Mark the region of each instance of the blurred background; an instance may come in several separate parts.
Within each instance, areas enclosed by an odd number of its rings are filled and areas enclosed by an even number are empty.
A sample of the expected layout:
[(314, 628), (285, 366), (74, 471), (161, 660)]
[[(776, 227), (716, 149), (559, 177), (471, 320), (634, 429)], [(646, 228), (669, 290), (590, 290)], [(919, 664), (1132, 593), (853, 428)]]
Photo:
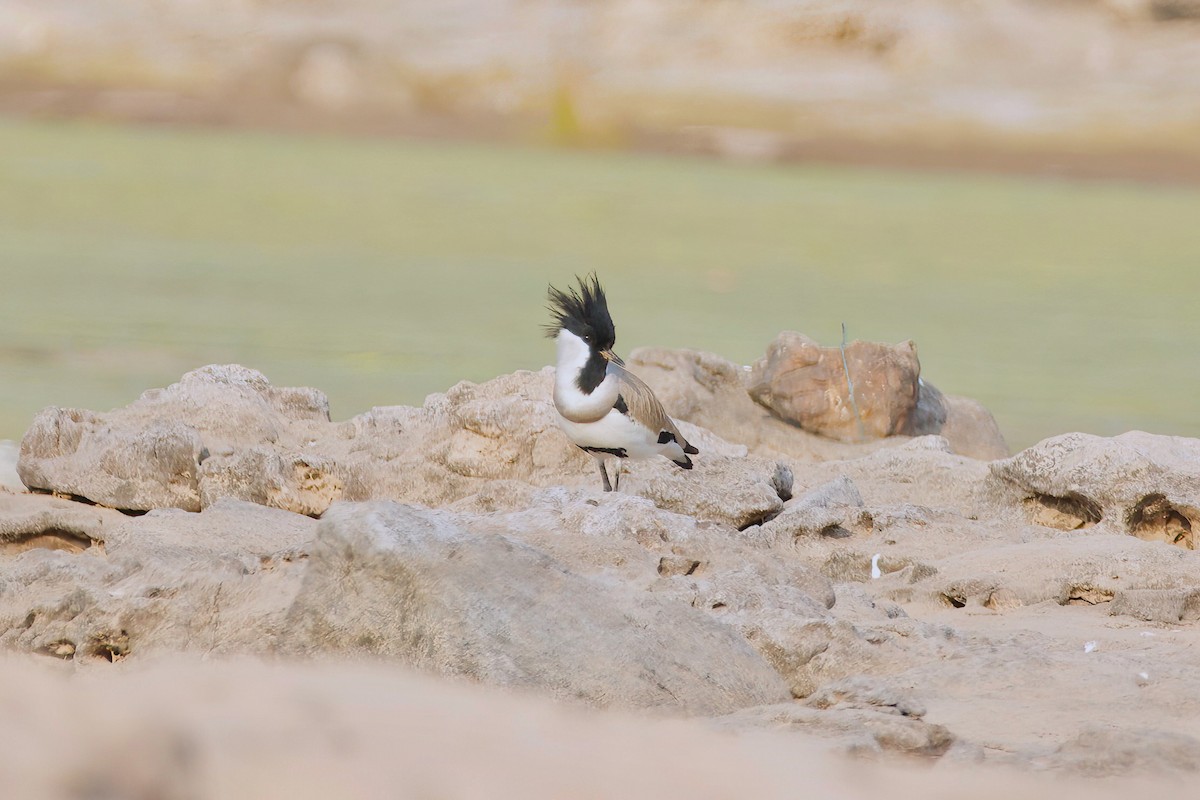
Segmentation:
[(836, 345), (844, 322), (851, 338), (917, 342), (926, 378), (946, 392), (976, 397), (992, 409), (1014, 450), (1068, 429), (1110, 434), (1133, 428), (1200, 437), (1200, 313), (1200, 0), (257, 0), (0, 0), (0, 438), (17, 439), (43, 405), (114, 408), (205, 363), (236, 361), (261, 370), (277, 385), (314, 385), (330, 394), (336, 419), (379, 405), (420, 403), (427, 393), (551, 362), (552, 345), (540, 337), (545, 288), (595, 269), (608, 288), (622, 353), (642, 344), (704, 349), (747, 364), (784, 328)]

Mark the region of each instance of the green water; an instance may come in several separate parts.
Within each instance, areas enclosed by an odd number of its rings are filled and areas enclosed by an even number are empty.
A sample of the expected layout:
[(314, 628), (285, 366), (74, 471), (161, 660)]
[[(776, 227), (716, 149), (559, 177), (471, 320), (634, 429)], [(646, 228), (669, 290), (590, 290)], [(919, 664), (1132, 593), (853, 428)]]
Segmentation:
[(317, 386), (329, 393), (337, 419), (383, 404), (414, 403), (455, 383), (548, 364), (553, 348), (540, 335), (545, 284), (596, 269), (609, 290), (621, 353), (646, 344), (706, 349), (744, 363), (756, 358), (779, 330), (794, 329), (834, 345), (844, 321), (852, 338), (918, 342), (925, 378), (948, 392), (977, 397), (992, 409), (1014, 448), (1069, 429), (1110, 434), (1133, 428), (1200, 437), (1200, 319), (1200, 189), (812, 166), (739, 165), (692, 159), (446, 144), (0, 120), (0, 438), (18, 438), (37, 409), (50, 404), (109, 409), (204, 363), (235, 361), (259, 368), (276, 384)]

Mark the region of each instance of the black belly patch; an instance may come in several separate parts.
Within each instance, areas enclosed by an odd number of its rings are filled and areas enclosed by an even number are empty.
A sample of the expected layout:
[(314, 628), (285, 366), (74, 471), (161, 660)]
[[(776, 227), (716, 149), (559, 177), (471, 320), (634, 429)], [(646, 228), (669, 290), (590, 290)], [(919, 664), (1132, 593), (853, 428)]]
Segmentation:
[(590, 453), (597, 453), (611, 455), (620, 458), (626, 458), (627, 456), (626, 448), (610, 448), (594, 447), (580, 446), (580, 448)]
[(626, 402), (623, 397), (623, 396), (619, 395), (614, 406), (615, 410), (624, 415), (628, 415), (629, 410)]

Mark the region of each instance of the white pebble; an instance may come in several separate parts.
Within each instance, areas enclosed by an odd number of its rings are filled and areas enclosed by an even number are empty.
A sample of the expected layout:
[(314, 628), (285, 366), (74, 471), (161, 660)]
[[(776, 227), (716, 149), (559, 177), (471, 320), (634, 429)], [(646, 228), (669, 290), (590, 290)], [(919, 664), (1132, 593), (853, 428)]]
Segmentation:
[(1085, 642), (1083, 649), (1085, 653), (1090, 653), (1094, 651), (1097, 647), (1098, 643), (1093, 640)]
[(871, 564), (871, 579), (877, 579), (881, 577), (882, 573), (878, 565), (881, 554), (877, 553), (872, 557)]

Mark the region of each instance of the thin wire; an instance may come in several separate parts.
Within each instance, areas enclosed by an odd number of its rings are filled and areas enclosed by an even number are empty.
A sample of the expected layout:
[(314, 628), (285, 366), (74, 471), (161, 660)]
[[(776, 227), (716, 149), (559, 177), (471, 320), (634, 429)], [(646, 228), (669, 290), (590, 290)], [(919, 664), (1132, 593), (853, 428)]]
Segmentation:
[(857, 420), (860, 437), (860, 440), (866, 440), (866, 435), (865, 426), (862, 419), (856, 399), (854, 387), (850, 374), (846, 354), (847, 334), (845, 321), (841, 322), (842, 338), (840, 349), (843, 365), (848, 387), (850, 400)]

